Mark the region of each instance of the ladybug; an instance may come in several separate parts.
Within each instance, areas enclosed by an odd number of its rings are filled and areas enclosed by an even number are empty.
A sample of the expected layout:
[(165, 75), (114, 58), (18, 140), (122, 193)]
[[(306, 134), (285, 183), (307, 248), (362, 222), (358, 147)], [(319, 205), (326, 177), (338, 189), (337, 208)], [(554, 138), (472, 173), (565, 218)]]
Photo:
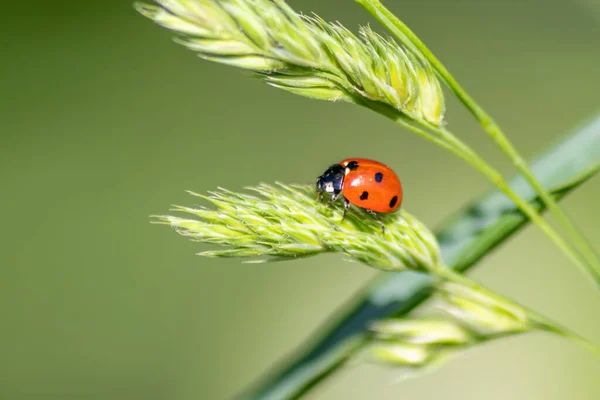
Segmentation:
[(319, 200), (323, 193), (331, 194), (330, 202), (337, 200), (341, 194), (344, 198), (344, 209), (342, 220), (345, 218), (346, 212), (351, 203), (365, 210), (374, 216), (383, 228), (383, 224), (377, 219), (376, 213), (392, 213), (400, 208), (403, 198), (402, 185), (397, 175), (388, 166), (373, 160), (361, 158), (349, 158), (330, 166), (317, 180), (316, 184)]

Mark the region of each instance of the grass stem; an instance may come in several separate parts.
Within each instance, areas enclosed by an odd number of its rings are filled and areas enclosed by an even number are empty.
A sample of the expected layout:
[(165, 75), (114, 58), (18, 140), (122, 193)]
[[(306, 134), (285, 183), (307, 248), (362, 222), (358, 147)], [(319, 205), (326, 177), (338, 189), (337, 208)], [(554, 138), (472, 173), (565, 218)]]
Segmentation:
[[(518, 205), (534, 222), (550, 236), (555, 244), (569, 255), (584, 272), (591, 276), (596, 285), (600, 287), (600, 258), (589, 242), (534, 175), (526, 163), (500, 128), (487, 112), (474, 101), (444, 66), (418, 37), (400, 20), (377, 0), (355, 0), (375, 17), (379, 21), (397, 38), (411, 50), (427, 59), (439, 76), (473, 115), (488, 135), (508, 157), (514, 165), (540, 197), (561, 227), (576, 245), (571, 245), (563, 239), (558, 237), (558, 233), (548, 224), (543, 221), (538, 215), (534, 216), (530, 206), (520, 199)], [(505, 186), (503, 182), (497, 179), (495, 171), (485, 167), (486, 163), (469, 150), (469, 156), (478, 166), (478, 170), (493, 179), (494, 183), (498, 183)], [(516, 196), (501, 188), (513, 201), (517, 201)], [(575, 255), (576, 250), (580, 252), (584, 259)], [(572, 249), (576, 246), (577, 250)]]
[(576, 250), (545, 220), (541, 216), (535, 209), (512, 190), (506, 181), (498, 171), (492, 167), (454, 134), (447, 129), (429, 125), (430, 132), (410, 122), (406, 117), (383, 105), (379, 106), (375, 104), (367, 103), (362, 105), (386, 117), (419, 136), (446, 149), (460, 158), (486, 177), (491, 183), (499, 189), (516, 204), (519, 209), (548, 236), (557, 247), (566, 254), (569, 259), (575, 263), (600, 290), (600, 272), (588, 264)]

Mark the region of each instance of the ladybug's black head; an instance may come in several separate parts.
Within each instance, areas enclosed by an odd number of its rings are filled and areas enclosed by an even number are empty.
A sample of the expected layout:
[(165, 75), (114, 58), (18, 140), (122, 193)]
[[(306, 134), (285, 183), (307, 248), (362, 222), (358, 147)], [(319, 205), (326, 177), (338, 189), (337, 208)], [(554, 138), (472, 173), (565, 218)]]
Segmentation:
[(322, 175), (318, 177), (316, 185), (318, 192), (324, 192), (328, 193), (337, 194), (342, 191), (343, 182), (345, 174), (345, 169), (342, 165), (338, 164), (334, 164), (327, 169)]

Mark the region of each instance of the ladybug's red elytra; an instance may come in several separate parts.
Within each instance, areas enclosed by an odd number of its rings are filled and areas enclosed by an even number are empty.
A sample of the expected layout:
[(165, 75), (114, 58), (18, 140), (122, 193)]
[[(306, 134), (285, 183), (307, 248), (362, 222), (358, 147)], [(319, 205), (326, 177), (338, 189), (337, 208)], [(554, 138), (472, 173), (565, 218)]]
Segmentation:
[(331, 193), (331, 202), (337, 200), (340, 195), (344, 195), (344, 211), (342, 220), (345, 216), (347, 210), (351, 203), (368, 211), (376, 217), (376, 213), (392, 213), (400, 208), (403, 198), (402, 185), (397, 175), (388, 166), (373, 160), (361, 158), (349, 158), (330, 166), (317, 180), (316, 185), (319, 199), (323, 193)]

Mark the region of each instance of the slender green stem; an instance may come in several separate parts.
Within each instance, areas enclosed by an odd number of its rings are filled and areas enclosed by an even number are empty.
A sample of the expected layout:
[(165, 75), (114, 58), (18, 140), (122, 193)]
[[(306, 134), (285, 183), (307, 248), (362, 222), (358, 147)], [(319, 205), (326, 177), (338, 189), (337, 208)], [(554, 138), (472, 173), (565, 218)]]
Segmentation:
[(467, 145), (450, 131), (432, 125), (427, 127), (438, 136), (435, 136), (409, 122), (407, 118), (386, 106), (381, 106), (374, 102), (370, 103), (362, 102), (362, 105), (390, 119), (421, 137), (441, 146), (462, 159), (483, 175), (493, 184), (497, 187), (518, 206), (521, 211), (547, 235), (555, 244), (561, 250), (577, 265), (596, 286), (600, 289), (600, 272), (589, 266), (564, 238), (557, 233), (550, 224), (543, 219), (532, 206), (514, 192), (499, 172), (490, 166)]
[(407, 128), (418, 136), (455, 154), (461, 151), (454, 143), (439, 135), (435, 136), (426, 130), (420, 129), (414, 125), (414, 120), (411, 119), (397, 110), (379, 102), (371, 101), (361, 97), (353, 97), (353, 101), (358, 105), (362, 106), (384, 116), (389, 119), (402, 126)]
[(477, 283), (465, 276), (449, 268), (441, 267), (435, 273), (440, 278), (474, 290), (495, 298), (501, 302), (514, 305), (524, 310), (534, 327), (549, 332), (554, 333), (565, 338), (589, 351), (597, 356), (600, 356), (600, 348), (589, 341), (585, 338), (545, 316), (538, 313), (515, 301), (507, 299), (492, 292), (482, 287)]
[(569, 340), (574, 343), (579, 345), (585, 349), (596, 355), (600, 357), (600, 348), (592, 343), (590, 341), (578, 334), (560, 326), (554, 323), (551, 325), (548, 324), (549, 321), (538, 320), (537, 323), (544, 329), (548, 331), (552, 332)]
[(499, 172), (490, 166), (478, 155), (469, 147), (461, 141), (451, 132), (443, 128), (431, 128), (434, 129), (449, 142), (454, 144), (454, 148), (459, 149), (456, 154), (472, 166), (486, 177), (519, 207), (519, 209), (551, 239), (557, 247), (565, 253), (585, 274), (599, 289), (600, 287), (600, 272), (587, 263), (577, 251), (561, 236), (556, 232), (550, 224), (543, 219), (533, 207), (514, 192)]
[(600, 275), (600, 258), (589, 242), (535, 177), (524, 160), (504, 134), (498, 125), (485, 110), (474, 101), (444, 66), (418, 37), (400, 20), (377, 0), (355, 0), (374, 16), (378, 20), (395, 36), (412, 51), (425, 57), (452, 91), (471, 112), (482, 127), (486, 132), (509, 158), (515, 166), (531, 186), (539, 195), (557, 221), (578, 246), (588, 265), (585, 270), (597, 280)]

